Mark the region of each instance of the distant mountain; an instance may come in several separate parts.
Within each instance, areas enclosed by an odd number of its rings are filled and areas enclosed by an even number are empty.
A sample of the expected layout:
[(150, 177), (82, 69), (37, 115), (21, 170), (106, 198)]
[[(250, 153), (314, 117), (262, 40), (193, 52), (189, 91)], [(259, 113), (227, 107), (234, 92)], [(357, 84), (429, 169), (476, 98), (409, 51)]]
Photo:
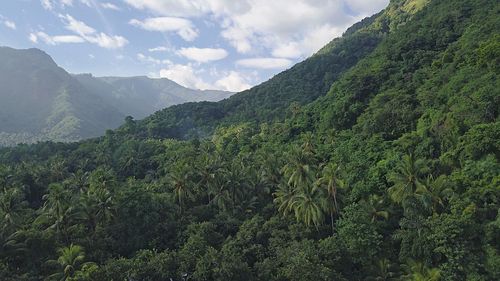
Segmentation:
[(126, 115), (87, 89), (72, 76), (54, 62), (51, 57), (42, 51), (37, 49), (18, 50), (1, 46), (0, 51), (0, 92), (0, 145), (8, 145), (23, 142), (32, 142), (49, 139), (56, 141), (71, 141), (99, 135), (107, 129), (119, 126)]
[(7, 146), (19, 143), (31, 143), (44, 140), (63, 141), (73, 141), (102, 135), (106, 129), (117, 128), (128, 114), (136, 118), (142, 118), (165, 107), (190, 101), (217, 101), (228, 97), (232, 93), (220, 91), (204, 91), (187, 89), (167, 79), (151, 79), (143, 77), (120, 78), (116, 77), (96, 78), (89, 74), (79, 75), (71, 75), (56, 64), (50, 56), (38, 49), (19, 50), (7, 47), (0, 47), (0, 136), (0, 146)]
[(137, 119), (141, 119), (158, 110), (174, 105), (188, 102), (205, 101), (219, 101), (228, 97), (233, 93), (229, 92), (212, 90), (195, 90), (184, 87), (168, 79), (152, 79), (144, 76), (132, 77), (94, 77), (89, 74), (82, 74), (74, 76), (80, 83), (105, 100), (114, 104), (120, 111)]

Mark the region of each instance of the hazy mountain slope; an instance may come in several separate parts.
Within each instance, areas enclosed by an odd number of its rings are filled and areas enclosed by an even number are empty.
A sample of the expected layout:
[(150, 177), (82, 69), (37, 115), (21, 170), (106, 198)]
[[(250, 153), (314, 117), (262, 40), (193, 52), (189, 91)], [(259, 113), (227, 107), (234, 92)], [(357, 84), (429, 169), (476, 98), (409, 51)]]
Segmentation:
[(101, 135), (108, 129), (113, 129), (119, 126), (128, 115), (138, 118), (142, 118), (156, 111), (172, 105), (192, 101), (218, 101), (227, 97), (233, 93), (221, 91), (204, 91), (187, 89), (167, 79), (150, 79), (146, 77), (136, 77), (124, 78), (116, 77), (96, 78), (90, 75), (71, 75), (57, 65), (49, 55), (37, 49), (19, 50), (6, 47), (0, 47), (0, 117), (0, 146), (11, 145), (23, 142), (30, 143), (43, 140), (62, 141), (73, 141)]
[(223, 91), (209, 90), (205, 91), (189, 89), (182, 86), (168, 79), (153, 79), (145, 77), (94, 77), (88, 74), (74, 75), (84, 86), (107, 101), (114, 104), (120, 111), (126, 115), (130, 115), (137, 119), (141, 119), (149, 115), (158, 110), (177, 104), (196, 101), (218, 101), (228, 97), (233, 93)]
[(71, 141), (100, 135), (107, 129), (117, 127), (125, 116), (112, 106), (104, 102), (85, 88), (69, 74), (61, 68), (45, 53), (37, 49), (17, 50), (3, 46), (0, 50), (0, 82), (1, 86), (0, 91), (0, 144), (11, 144), (21, 142), (31, 142), (39, 140)]

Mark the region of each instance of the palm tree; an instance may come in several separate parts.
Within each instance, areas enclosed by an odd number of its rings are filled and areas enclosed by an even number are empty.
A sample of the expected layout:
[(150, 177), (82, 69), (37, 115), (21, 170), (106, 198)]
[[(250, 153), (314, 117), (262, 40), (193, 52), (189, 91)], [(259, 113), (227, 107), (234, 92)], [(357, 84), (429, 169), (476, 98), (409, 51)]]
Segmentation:
[(323, 188), (326, 192), (328, 199), (326, 202), (326, 207), (329, 212), (332, 230), (332, 233), (334, 230), (334, 214), (339, 214), (339, 208), (337, 198), (338, 190), (346, 187), (346, 183), (342, 178), (340, 166), (334, 163), (329, 163), (324, 167), (320, 178), (316, 182), (317, 186)]
[(394, 202), (405, 205), (407, 199), (416, 195), (422, 195), (428, 192), (427, 188), (422, 180), (424, 174), (428, 172), (427, 162), (422, 159), (415, 159), (413, 154), (403, 156), (403, 160), (399, 164), (393, 172), (388, 175), (388, 180), (394, 184), (388, 190), (389, 195)]
[(288, 179), (287, 183), (291, 186), (295, 188), (310, 188), (314, 180), (314, 166), (311, 164), (312, 160), (310, 155), (301, 150), (295, 148), (287, 155), (288, 163), (283, 167), (282, 171), (285, 177)]
[(211, 149), (211, 146), (205, 144), (200, 146), (201, 154), (200, 160), (198, 166), (196, 170), (196, 174), (199, 180), (196, 185), (198, 190), (200, 194), (206, 195), (209, 205), (212, 200), (212, 195), (216, 194), (218, 190), (217, 185), (217, 177), (221, 176), (226, 172), (223, 168), (224, 164), (222, 157)]
[(170, 181), (174, 189), (175, 196), (178, 201), (180, 208), (181, 214), (183, 210), (184, 201), (189, 199), (193, 197), (193, 194), (191, 190), (193, 186), (193, 184), (190, 179), (190, 174), (188, 173), (188, 169), (187, 165), (183, 164), (178, 164), (170, 174)]
[(274, 194), (275, 198), (274, 202), (278, 204), (278, 210), (285, 215), (292, 211), (295, 215), (296, 220), (304, 222), (308, 226), (314, 225), (317, 228), (323, 222), (326, 203), (323, 195), (321, 189), (314, 185), (314, 174), (313, 155), (301, 149), (293, 148), (288, 155), (288, 163), (283, 167), (282, 171), (287, 182), (279, 185), (278, 189)]
[(76, 204), (72, 204), (72, 199), (67, 190), (65, 190), (63, 186), (59, 184), (53, 184), (49, 186), (49, 193), (43, 196), (45, 202), (42, 209), (42, 213), (35, 221), (36, 224), (49, 225), (46, 229), (54, 229), (58, 235), (62, 235), (65, 240), (68, 241), (68, 232), (70, 229), (72, 223), (80, 219), (82, 214)]
[(407, 265), (403, 267), (407, 273), (407, 275), (405, 275), (403, 280), (416, 281), (439, 281), (441, 278), (440, 270), (436, 268), (428, 268), (425, 264), (416, 261), (410, 260)]
[(400, 274), (397, 269), (396, 267), (389, 259), (383, 258), (384, 259), (377, 260), (375, 264), (374, 265), (373, 275), (367, 278), (366, 280), (369, 281), (383, 281), (400, 280), (399, 276)]
[(303, 143), (301, 147), (302, 149), (305, 153), (314, 154), (315, 150), (314, 149), (314, 136), (312, 132), (307, 132), (301, 135)]
[(3, 230), (14, 228), (19, 224), (22, 215), (24, 202), (23, 201), (23, 196), (20, 190), (15, 188), (10, 188), (0, 193), (0, 216), (2, 224), (0, 225)]
[(113, 198), (111, 194), (108, 190), (99, 187), (91, 186), (91, 188), (84, 194), (80, 197), (81, 203), (81, 210), (83, 219), (86, 221), (89, 228), (92, 234), (95, 234), (97, 227), (112, 219), (114, 215), (114, 202)]
[(278, 186), (278, 187), (277, 191), (273, 193), (274, 198), (274, 203), (278, 205), (278, 210), (282, 215), (286, 215), (290, 213), (293, 209), (293, 206), (296, 199), (296, 194), (294, 188), (288, 184), (284, 183), (283, 183)]
[(73, 190), (81, 193), (85, 191), (88, 188), (89, 174), (88, 172), (84, 172), (81, 170), (79, 170), (75, 173), (71, 173), (70, 177), (65, 181), (65, 185), (66, 185)]
[(372, 222), (374, 222), (378, 219), (383, 219), (387, 220), (389, 217), (389, 212), (385, 210), (384, 209), (386, 204), (385, 203), (385, 198), (381, 196), (374, 194), (373, 194), (369, 196), (367, 200), (363, 199), (361, 202), (367, 209), (372, 219)]
[(452, 189), (447, 181), (445, 176), (439, 176), (438, 178), (434, 178), (431, 174), (425, 179), (424, 184), (427, 188), (427, 192), (421, 196), (421, 199), (427, 209), (432, 209), (433, 212), (436, 213), (443, 209), (445, 205), (445, 201), (444, 200), (451, 197), (453, 193)]
[(51, 280), (55, 279), (63, 281), (68, 280), (75, 275), (76, 272), (84, 265), (85, 255), (83, 248), (81, 246), (72, 244), (68, 247), (60, 248), (58, 252), (60, 256), (57, 260), (51, 260), (47, 262), (49, 265), (53, 264), (59, 266), (62, 270), (49, 276), (48, 279)]
[(26, 245), (23, 241), (22, 235), (22, 231), (13, 232), (13, 233), (8, 232), (4, 230), (0, 230), (0, 258), (6, 258), (4, 259), (13, 258), (17, 256), (17, 255), (27, 251)]
[(324, 215), (323, 211), (325, 208), (325, 204), (324, 197), (321, 192), (318, 188), (315, 187), (311, 189), (304, 189), (299, 192), (294, 198), (291, 206), (294, 211), (295, 217), (297, 221), (302, 221), (308, 226), (314, 225), (317, 229), (319, 225), (321, 225), (324, 220)]

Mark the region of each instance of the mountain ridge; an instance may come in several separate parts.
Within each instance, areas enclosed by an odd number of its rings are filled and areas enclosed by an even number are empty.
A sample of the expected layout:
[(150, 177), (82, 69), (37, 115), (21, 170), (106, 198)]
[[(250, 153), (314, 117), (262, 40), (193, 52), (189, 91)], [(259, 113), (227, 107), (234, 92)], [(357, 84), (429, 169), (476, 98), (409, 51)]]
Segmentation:
[(190, 101), (213, 100), (222, 100), (233, 93), (221, 91), (202, 91), (185, 88), (167, 79), (152, 79), (145, 77), (117, 77), (97, 78), (87, 74), (79, 75), (70, 74), (62, 68), (44, 51), (34, 48), (20, 50), (8, 47), (0, 47), (0, 58), (2, 62), (0, 69), (0, 122), (0, 145), (14, 145), (18, 143), (33, 143), (39, 141), (77, 141), (85, 138), (101, 136), (108, 129), (113, 129), (122, 124), (126, 116), (130, 115), (138, 119), (143, 118), (156, 111), (172, 105)]

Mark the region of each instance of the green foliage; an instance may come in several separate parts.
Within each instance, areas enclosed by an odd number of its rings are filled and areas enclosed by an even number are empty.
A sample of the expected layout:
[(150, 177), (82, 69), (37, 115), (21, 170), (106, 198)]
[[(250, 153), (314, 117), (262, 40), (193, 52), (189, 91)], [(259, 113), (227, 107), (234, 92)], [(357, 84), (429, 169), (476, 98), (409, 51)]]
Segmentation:
[(0, 280), (39, 280), (52, 275), (70, 280), (361, 280), (498, 280), (500, 275), (500, 142), (498, 64), (496, 60), (499, 24), (497, 0), (412, 1), (394, 0), (385, 11), (354, 26), (310, 59), (262, 85), (220, 103), (192, 103), (170, 108), (141, 121), (128, 118), (121, 128), (100, 138), (71, 144), (45, 143), (0, 150)]

